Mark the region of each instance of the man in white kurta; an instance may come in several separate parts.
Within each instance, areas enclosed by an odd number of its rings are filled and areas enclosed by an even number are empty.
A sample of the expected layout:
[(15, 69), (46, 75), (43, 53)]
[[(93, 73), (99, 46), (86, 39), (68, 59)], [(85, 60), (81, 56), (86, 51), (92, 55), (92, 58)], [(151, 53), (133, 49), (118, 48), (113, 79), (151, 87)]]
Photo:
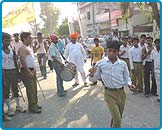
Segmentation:
[(75, 34), (77, 33), (74, 33), (70, 35), (71, 41), (68, 45), (67, 43), (67, 46), (66, 46), (64, 54), (66, 59), (69, 58), (69, 62), (70, 62), (76, 65), (77, 71), (77, 72), (75, 76), (75, 83), (71, 86), (75, 86), (79, 85), (78, 72), (79, 71), (81, 75), (82, 79), (84, 83), (84, 86), (88, 87), (87, 86), (85, 74), (84, 67), (83, 69), (84, 63), (85, 61), (86, 63), (87, 58), (86, 53), (83, 47), (80, 43), (76, 42), (77, 41), (77, 37), (79, 37)]

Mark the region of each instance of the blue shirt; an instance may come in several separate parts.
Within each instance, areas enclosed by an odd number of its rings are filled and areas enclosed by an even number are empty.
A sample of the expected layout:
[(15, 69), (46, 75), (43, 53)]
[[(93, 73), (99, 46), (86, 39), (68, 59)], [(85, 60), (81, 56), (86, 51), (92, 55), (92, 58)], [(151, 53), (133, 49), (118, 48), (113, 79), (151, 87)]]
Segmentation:
[(60, 38), (58, 42), (58, 47), (61, 53), (63, 54), (64, 52), (64, 44), (62, 40)]
[(89, 80), (93, 82), (97, 81), (98, 79), (102, 79), (103, 82), (105, 87), (112, 88), (119, 88), (130, 85), (132, 84), (129, 74), (128, 68), (126, 62), (123, 61), (119, 59), (116, 60), (114, 64), (107, 58), (103, 58), (105, 59), (99, 61), (99, 63), (98, 61), (96, 65), (97, 69), (96, 72), (93, 77), (89, 77)]
[(57, 44), (52, 43), (49, 48), (49, 55), (52, 57), (53, 56), (58, 60), (61, 62), (62, 62), (59, 50)]

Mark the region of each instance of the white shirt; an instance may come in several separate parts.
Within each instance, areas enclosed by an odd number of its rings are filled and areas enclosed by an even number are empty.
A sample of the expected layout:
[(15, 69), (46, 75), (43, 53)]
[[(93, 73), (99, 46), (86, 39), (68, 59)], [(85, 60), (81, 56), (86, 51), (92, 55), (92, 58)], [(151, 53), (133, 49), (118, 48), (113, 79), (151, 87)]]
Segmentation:
[(120, 48), (120, 53), (124, 53), (122, 52), (127, 51), (122, 55), (119, 57), (123, 58), (129, 58), (129, 49), (131, 48), (128, 44), (127, 47), (124, 47), (124, 45), (121, 45)]
[(138, 48), (135, 48), (134, 46), (130, 48), (129, 53), (129, 59), (130, 65), (130, 69), (134, 69), (133, 62), (142, 62), (142, 48), (138, 46)]
[(69, 61), (75, 64), (77, 68), (77, 70), (81, 71), (79, 72), (84, 72), (83, 68), (84, 64), (84, 60), (88, 59), (87, 58), (86, 52), (85, 51), (83, 47), (80, 43), (78, 43), (78, 42), (74, 44), (72, 43), (67, 44), (65, 48), (64, 54), (66, 59), (69, 58)]
[[(36, 40), (37, 44), (36, 48), (38, 48), (37, 50), (37, 54), (43, 54), (43, 53), (46, 53), (45, 46), (44, 46), (45, 40), (42, 40), (42, 42), (40, 43), (38, 42), (38, 40)], [(40, 45), (40, 47), (39, 46)], [(39, 48), (38, 48), (39, 47)]]
[(17, 42), (15, 41), (16, 40), (12, 41), (10, 45), (11, 45), (11, 48), (15, 50), (16, 54), (17, 55), (18, 55), (18, 51), (19, 49), (23, 44), (21, 41)]
[[(31, 46), (26, 47), (28, 46), (25, 47), (29, 50), (30, 54), (26, 56), (25, 60), (26, 62), (27, 67), (30, 68), (35, 68), (36, 67), (35, 63), (35, 59), (34, 54), (31, 48), (29, 47)], [(25, 46), (25, 45), (24, 44), (24, 46)]]
[(103, 82), (105, 87), (112, 88), (119, 88), (130, 85), (132, 84), (131, 80), (129, 76), (129, 73), (126, 62), (122, 61), (124, 60), (117, 59), (117, 60), (114, 64), (107, 58), (105, 58), (97, 62), (96, 66), (97, 68), (96, 72), (93, 77), (89, 77), (89, 80), (93, 82), (97, 81), (98, 79), (102, 79)]
[(160, 72), (160, 51), (159, 49), (159, 53), (155, 47), (154, 51), (153, 49), (151, 53), (151, 58), (154, 62), (154, 71), (156, 71)]
[(112, 41), (119, 41), (119, 38), (117, 36), (113, 36)]
[(138, 43), (138, 45), (142, 50), (142, 48), (147, 46), (147, 43), (143, 43), (145, 44), (141, 46), (141, 43)]
[(8, 54), (6, 54), (2, 49), (2, 68), (5, 69), (15, 69), (16, 68), (15, 65), (14, 61), (13, 56), (14, 55), (12, 50), (13, 49), (9, 48), (10, 49), (10, 53)]

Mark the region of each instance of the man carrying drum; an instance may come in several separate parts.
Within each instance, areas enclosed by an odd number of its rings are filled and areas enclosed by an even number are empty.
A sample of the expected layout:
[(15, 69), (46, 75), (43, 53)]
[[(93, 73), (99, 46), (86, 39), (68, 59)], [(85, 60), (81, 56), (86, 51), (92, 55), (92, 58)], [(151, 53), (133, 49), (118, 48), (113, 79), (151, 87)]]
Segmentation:
[(77, 86), (79, 85), (78, 72), (79, 71), (81, 75), (85, 87), (89, 87), (88, 86), (86, 82), (86, 79), (85, 72), (83, 67), (85, 62), (86, 62), (87, 56), (85, 51), (83, 47), (80, 43), (77, 42), (78, 37), (78, 33), (77, 32), (73, 32), (75, 33), (70, 34), (70, 38), (71, 42), (70, 43), (66, 45), (64, 53), (66, 60), (69, 56), (69, 61), (74, 64), (76, 65), (77, 73), (76, 71), (75, 79), (75, 83), (71, 86)]
[(62, 97), (66, 95), (66, 91), (64, 91), (63, 82), (63, 81), (60, 75), (62, 68), (63, 70), (64, 64), (63, 65), (61, 57), (58, 47), (58, 38), (55, 34), (51, 34), (50, 37), (50, 38), (52, 42), (49, 48), (49, 54), (52, 58), (53, 62), (52, 60), (53, 67), (55, 70), (57, 77), (56, 79), (57, 83), (57, 95), (60, 97)]

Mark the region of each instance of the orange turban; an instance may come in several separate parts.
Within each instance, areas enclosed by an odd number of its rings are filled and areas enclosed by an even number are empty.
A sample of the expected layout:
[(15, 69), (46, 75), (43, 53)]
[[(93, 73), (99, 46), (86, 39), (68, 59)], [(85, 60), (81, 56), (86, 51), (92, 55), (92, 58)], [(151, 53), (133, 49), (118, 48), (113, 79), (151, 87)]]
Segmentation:
[(77, 39), (79, 35), (78, 32), (75, 32), (71, 34), (68, 36), (72, 39)]

